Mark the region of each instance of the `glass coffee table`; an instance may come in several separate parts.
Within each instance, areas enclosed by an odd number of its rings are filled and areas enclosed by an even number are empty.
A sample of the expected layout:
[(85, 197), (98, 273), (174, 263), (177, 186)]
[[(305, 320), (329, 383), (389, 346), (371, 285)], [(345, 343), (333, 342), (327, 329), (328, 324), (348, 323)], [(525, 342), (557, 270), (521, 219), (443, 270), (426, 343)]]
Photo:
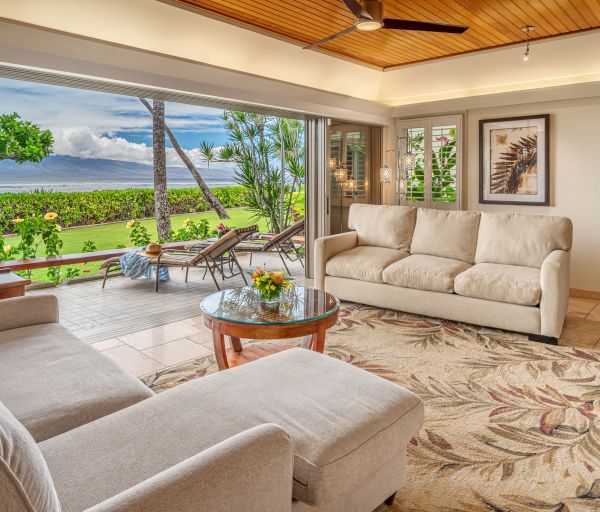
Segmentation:
[[(217, 365), (220, 370), (236, 366), (297, 345), (281, 343), (256, 343), (243, 347), (241, 339), (277, 340), (303, 337), (302, 347), (323, 353), (326, 331), (337, 322), (340, 302), (331, 294), (311, 288), (297, 287), (284, 291), (276, 305), (261, 301), (258, 291), (251, 286), (221, 291), (211, 295), (202, 301), (201, 308), (206, 326), (212, 330), (213, 341)], [(225, 348), (225, 336), (230, 338), (230, 349)]]

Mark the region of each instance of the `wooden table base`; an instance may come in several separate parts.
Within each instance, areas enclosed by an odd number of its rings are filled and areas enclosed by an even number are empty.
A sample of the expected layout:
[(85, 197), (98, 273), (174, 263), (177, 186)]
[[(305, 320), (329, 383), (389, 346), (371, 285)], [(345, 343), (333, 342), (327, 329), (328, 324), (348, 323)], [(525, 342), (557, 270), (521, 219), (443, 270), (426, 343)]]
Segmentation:
[[(282, 343), (256, 343), (244, 348), (241, 339), (276, 340), (295, 338), (303, 338), (301, 345), (304, 348), (320, 352), (324, 352), (326, 331), (337, 322), (338, 314), (337, 311), (325, 318), (297, 324), (243, 324), (235, 322), (229, 322), (205, 316), (205, 325), (212, 330), (213, 342), (216, 360), (219, 370), (223, 370), (236, 366), (294, 347), (294, 345)], [(228, 342), (230, 349), (226, 349), (226, 337)]]

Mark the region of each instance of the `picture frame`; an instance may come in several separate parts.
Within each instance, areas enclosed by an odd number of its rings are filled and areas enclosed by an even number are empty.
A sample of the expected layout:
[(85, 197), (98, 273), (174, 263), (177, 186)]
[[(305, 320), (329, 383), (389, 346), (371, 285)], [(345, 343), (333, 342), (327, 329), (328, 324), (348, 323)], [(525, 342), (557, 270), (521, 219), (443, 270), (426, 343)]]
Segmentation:
[(492, 204), (546, 206), (550, 205), (550, 114), (524, 116), (479, 120), (479, 202), (483, 204)]

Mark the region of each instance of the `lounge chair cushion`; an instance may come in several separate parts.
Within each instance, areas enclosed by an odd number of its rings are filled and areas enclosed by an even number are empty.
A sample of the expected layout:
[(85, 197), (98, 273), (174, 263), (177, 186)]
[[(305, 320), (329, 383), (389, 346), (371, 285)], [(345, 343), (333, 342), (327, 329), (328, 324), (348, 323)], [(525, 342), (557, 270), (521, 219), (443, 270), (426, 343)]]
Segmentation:
[(60, 507), (57, 495), (46, 463), (37, 444), (25, 428), (0, 401), (0, 509), (4, 512), (60, 512)]
[(473, 263), (475, 256), (480, 213), (468, 211), (450, 211), (419, 208), (417, 212), (417, 219), (410, 249), (411, 254), (423, 254), (464, 261), (468, 263)]
[(415, 225), (416, 209), (412, 207), (389, 205), (375, 205), (355, 203), (350, 207), (348, 224), (349, 228), (357, 231), (358, 245), (380, 247), (404, 251), (409, 251)]
[(554, 250), (570, 250), (572, 243), (572, 222), (569, 218), (551, 216), (509, 213), (482, 213), (480, 222), (475, 263), (491, 263), (541, 268), (543, 261)]
[(326, 274), (330, 276), (341, 277), (366, 281), (383, 283), (382, 275), (385, 268), (395, 262), (410, 255), (406, 252), (382, 247), (362, 246), (358, 246), (354, 248), (340, 253), (332, 257), (326, 264)]
[(416, 395), (399, 386), (351, 365), (315, 352), (298, 348), (285, 351), (239, 367), (224, 371), (178, 386), (151, 399), (41, 443), (40, 447), (48, 463), (64, 512), (81, 511), (146, 479), (242, 431), (264, 423), (273, 423), (283, 428), (292, 438), (294, 449), (293, 497), (317, 506), (330, 502), (357, 487), (380, 467), (404, 456), (406, 444), (420, 429), (423, 419), (423, 403)]
[(484, 263), (479, 263), (455, 277), (454, 290), (459, 295), (496, 301), (529, 306), (535, 306), (539, 304), (541, 298), (540, 269), (529, 267)]
[(36, 441), (44, 440), (138, 402), (153, 395), (148, 388), (90, 345), (83, 343), (58, 323), (51, 323), (24, 327), (0, 332), (0, 374), (2, 381), (0, 388), (0, 398), (13, 414), (29, 431)]
[(395, 263), (386, 268), (383, 273), (383, 279), (385, 283), (403, 287), (447, 293), (453, 293), (454, 289), (454, 278), (460, 273), (468, 269), (471, 266), (463, 261), (427, 255), (411, 255), (406, 258)]

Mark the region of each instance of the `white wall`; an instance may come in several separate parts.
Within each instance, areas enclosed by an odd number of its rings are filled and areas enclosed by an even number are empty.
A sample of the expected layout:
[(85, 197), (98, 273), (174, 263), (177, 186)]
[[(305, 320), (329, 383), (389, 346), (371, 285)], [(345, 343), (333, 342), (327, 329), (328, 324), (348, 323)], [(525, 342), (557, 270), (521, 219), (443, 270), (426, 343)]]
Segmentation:
[[(471, 110), (467, 112), (467, 207), (472, 210), (491, 211), (508, 211), (565, 216), (572, 219), (574, 227), (571, 273), (571, 287), (585, 290), (600, 291), (600, 97)], [(480, 119), (550, 113), (551, 206), (545, 207), (479, 204), (479, 167), (478, 124)]]
[[(465, 131), (466, 157), (466, 209), (493, 212), (505, 211), (564, 216), (571, 218), (574, 226), (574, 240), (571, 269), (571, 288), (600, 292), (600, 96), (574, 99), (524, 103), (514, 96), (515, 104), (463, 110), (466, 121)], [(543, 114), (550, 113), (550, 143), (551, 205), (547, 207), (532, 206), (479, 204), (479, 120), (484, 119)], [(425, 103), (401, 110), (403, 117), (435, 116), (436, 112)], [(455, 102), (435, 102), (438, 114), (454, 112)], [(501, 101), (504, 97), (487, 97), (485, 103)], [(388, 202), (393, 204), (393, 195), (387, 195)], [(482, 103), (480, 99), (472, 99), (474, 104)]]
[(532, 42), (529, 62), (522, 61), (525, 45), (521, 44), (410, 65), (384, 72), (378, 101), (394, 106), (495, 94), (503, 92), (521, 91), (600, 81), (600, 29), (581, 33)]

